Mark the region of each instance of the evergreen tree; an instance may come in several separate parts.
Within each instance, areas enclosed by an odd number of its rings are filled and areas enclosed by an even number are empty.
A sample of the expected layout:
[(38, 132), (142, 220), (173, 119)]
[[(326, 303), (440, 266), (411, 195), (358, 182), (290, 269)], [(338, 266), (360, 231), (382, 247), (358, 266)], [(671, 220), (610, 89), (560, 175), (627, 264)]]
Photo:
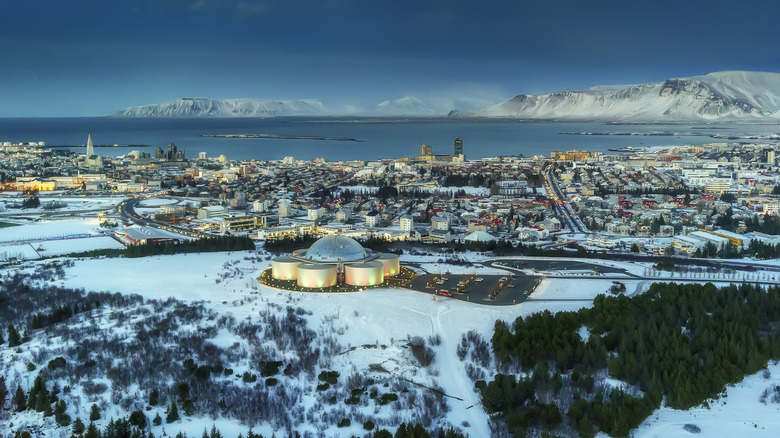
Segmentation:
[(93, 422), (91, 422), (85, 433), (84, 438), (101, 438), (101, 434), (99, 430), (95, 425)]
[(186, 416), (192, 416), (194, 413), (195, 409), (193, 401), (190, 399), (186, 399), (182, 404), (182, 410)]
[(68, 426), (71, 422), (71, 417), (67, 414), (65, 402), (63, 400), (59, 400), (55, 405), (54, 414), (57, 425), (62, 426)]
[(73, 423), (72, 430), (73, 434), (80, 435), (86, 430), (86, 428), (82, 420), (78, 417), (77, 417), (75, 421)]
[[(213, 423), (210, 433), (207, 438), (223, 438), (222, 434), (221, 433), (216, 427)], [(204, 428), (204, 432), (205, 434), (205, 430)]]
[(5, 408), (8, 397), (8, 391), (5, 380), (5, 377), (1, 376), (0, 377), (0, 414)]
[(159, 393), (157, 389), (158, 388), (154, 388), (150, 394), (149, 399), (149, 405), (152, 406), (156, 406), (159, 402)]
[(21, 345), (21, 337), (20, 335), (13, 325), (14, 324), (9, 324), (8, 329), (8, 347), (12, 348)]
[(159, 414), (159, 412), (157, 412), (155, 417), (153, 420), (153, 425), (158, 426), (161, 424), (162, 424), (162, 419)]
[(22, 390), (21, 386), (17, 386), (17, 389), (13, 398), (13, 404), (17, 412), (21, 412), (27, 409), (27, 400), (23, 390)]
[(39, 412), (44, 412), (49, 404), (49, 394), (41, 375), (39, 374), (35, 379), (33, 386), (29, 391), (27, 405), (28, 409), (33, 409)]
[(101, 412), (99, 407), (95, 404), (91, 405), (89, 420), (92, 422), (100, 420), (101, 416)]
[(171, 405), (169, 409), (168, 413), (166, 417), (166, 423), (171, 423), (178, 420), (180, 417), (179, 418), (178, 408), (175, 402), (176, 401), (171, 401)]
[(129, 417), (129, 423), (134, 426), (138, 427), (140, 429), (146, 428), (147, 419), (144, 413), (140, 410), (136, 410), (131, 413)]

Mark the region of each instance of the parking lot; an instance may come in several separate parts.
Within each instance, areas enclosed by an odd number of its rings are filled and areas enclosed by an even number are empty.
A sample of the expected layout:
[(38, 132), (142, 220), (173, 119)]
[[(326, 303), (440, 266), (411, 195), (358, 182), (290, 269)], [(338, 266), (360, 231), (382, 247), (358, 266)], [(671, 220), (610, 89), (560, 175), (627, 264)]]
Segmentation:
[[(475, 280), (465, 287), (465, 293), (458, 293), (458, 283), (467, 280), (470, 275), (458, 274), (449, 274), (443, 273), (439, 282), (432, 282), (432, 274), (418, 274), (409, 287), (414, 290), (434, 295), (439, 291), (445, 291), (453, 296), (449, 297), (440, 295), (439, 299), (455, 299), (489, 305), (510, 305), (519, 303), (525, 300), (539, 282), (540, 277), (522, 275), (477, 275)], [(509, 282), (491, 300), (491, 295), (498, 287), (501, 280), (508, 276)]]

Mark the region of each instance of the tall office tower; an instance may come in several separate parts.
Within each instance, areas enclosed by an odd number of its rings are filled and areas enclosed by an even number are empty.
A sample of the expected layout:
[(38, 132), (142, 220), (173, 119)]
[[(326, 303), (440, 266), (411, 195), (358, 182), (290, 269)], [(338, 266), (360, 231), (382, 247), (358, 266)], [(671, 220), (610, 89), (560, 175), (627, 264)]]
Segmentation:
[(423, 156), (432, 156), (433, 154), (432, 150), (432, 146), (423, 144), (420, 148), (420, 155)]
[(454, 143), (454, 151), (453, 156), (456, 157), (463, 154), (463, 140), (460, 138), (455, 138)]

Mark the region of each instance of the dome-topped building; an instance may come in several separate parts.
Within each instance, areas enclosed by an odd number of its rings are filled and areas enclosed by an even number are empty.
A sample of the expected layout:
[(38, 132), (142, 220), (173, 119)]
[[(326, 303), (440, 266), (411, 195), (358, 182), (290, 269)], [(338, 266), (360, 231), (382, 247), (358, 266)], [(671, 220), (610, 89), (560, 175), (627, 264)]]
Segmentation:
[(338, 234), (323, 237), (316, 241), (305, 253), (304, 258), (311, 261), (322, 262), (346, 262), (363, 261), (372, 255), (361, 246), (359, 242), (349, 237)]
[(399, 273), (398, 262), (398, 255), (379, 253), (366, 249), (356, 240), (340, 234), (323, 236), (307, 249), (296, 250), (289, 256), (282, 256), (272, 259), (271, 279), (287, 281), (296, 281), (297, 286), (316, 289), (328, 288), (339, 285), (345, 285), (359, 287), (378, 286), (384, 283), (386, 277), (392, 277)]

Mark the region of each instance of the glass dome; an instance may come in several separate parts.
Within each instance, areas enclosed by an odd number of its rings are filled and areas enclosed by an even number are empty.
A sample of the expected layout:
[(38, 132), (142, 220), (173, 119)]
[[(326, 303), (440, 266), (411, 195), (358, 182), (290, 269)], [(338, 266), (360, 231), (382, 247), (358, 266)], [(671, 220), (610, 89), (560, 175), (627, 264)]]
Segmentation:
[(354, 239), (341, 235), (329, 235), (319, 239), (306, 251), (305, 258), (314, 261), (334, 262), (343, 261), (356, 261), (364, 259), (369, 255), (365, 249)]

